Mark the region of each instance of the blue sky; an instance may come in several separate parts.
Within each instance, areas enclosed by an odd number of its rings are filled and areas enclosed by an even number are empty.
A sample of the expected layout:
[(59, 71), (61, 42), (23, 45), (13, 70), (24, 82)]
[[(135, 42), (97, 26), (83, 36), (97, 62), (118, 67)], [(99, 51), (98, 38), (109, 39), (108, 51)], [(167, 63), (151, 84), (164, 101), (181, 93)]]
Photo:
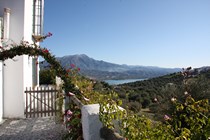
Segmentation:
[(210, 0), (58, 0), (45, 0), (45, 5), (44, 28), (45, 33), (52, 32), (53, 36), (45, 41), (41, 45), (50, 49), (50, 50), (55, 56), (59, 56), (78, 54), (85, 54), (94, 59), (120, 64), (151, 66), (168, 67), (186, 67), (190, 66), (195, 67), (210, 66)]

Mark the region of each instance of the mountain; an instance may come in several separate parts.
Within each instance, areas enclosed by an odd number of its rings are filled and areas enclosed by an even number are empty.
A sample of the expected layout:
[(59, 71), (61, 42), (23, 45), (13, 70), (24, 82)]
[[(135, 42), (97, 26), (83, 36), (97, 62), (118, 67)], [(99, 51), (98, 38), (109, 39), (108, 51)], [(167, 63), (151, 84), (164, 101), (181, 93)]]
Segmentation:
[[(149, 66), (139, 66), (121, 65), (107, 62), (100, 60), (96, 60), (92, 58), (91, 58), (84, 54), (79, 54), (81, 55), (70, 55), (56, 58), (61, 64), (62, 66), (66, 68), (66, 69), (71, 67), (71, 63), (75, 65), (81, 69), (81, 73), (88, 77), (100, 80), (113, 79), (142, 79), (156, 77), (160, 76), (179, 71), (181, 71), (181, 69), (177, 68), (164, 68)], [(42, 64), (40, 64), (41, 69), (45, 68), (49, 65), (48, 64), (45, 60)]]

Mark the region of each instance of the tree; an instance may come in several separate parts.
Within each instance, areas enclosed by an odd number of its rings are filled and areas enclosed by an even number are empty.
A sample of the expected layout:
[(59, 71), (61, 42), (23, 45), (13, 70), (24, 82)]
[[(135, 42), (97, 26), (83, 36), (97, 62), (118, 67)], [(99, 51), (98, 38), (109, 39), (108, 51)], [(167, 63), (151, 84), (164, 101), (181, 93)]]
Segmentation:
[(40, 77), (39, 83), (40, 85), (45, 84), (46, 85), (50, 85), (55, 84), (55, 76), (56, 76), (54, 71), (49, 69), (45, 69), (47, 70), (41, 70), (39, 74), (39, 79)]

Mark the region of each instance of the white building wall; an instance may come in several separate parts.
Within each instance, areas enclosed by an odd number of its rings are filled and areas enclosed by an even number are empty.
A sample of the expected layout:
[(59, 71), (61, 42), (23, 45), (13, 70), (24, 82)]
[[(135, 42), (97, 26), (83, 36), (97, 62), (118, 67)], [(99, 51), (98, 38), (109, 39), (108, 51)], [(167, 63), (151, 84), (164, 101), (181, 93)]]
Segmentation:
[(2, 84), (3, 84), (2, 81), (3, 80), (2, 73), (3, 69), (2, 68), (2, 62), (0, 62), (0, 124), (3, 118), (3, 94), (2, 89), (3, 91)]
[(23, 118), (24, 116), (24, 96), (23, 77), (23, 57), (16, 57), (13, 59), (15, 59), (19, 60), (15, 62), (12, 60), (6, 60), (5, 62), (6, 66), (2, 67), (4, 68), (4, 117), (7, 118)]
[[(14, 58), (15, 61), (11, 60), (6, 60), (5, 62), (6, 66), (3, 67), (4, 71), (4, 92), (4, 97), (3, 95), (4, 103), (4, 117), (7, 118), (24, 118), (25, 98), (24, 92), (26, 87), (31, 87), (32, 85), (32, 65), (31, 67), (32, 62), (31, 61), (32, 59), (26, 55), (23, 56), (19, 56)], [(0, 0), (0, 10), (1, 16), (4, 8), (9, 8), (11, 9), (10, 20), (10, 31), (9, 36), (11, 40), (18, 44), (22, 40), (28, 41), (28, 42), (32, 43), (32, 15), (33, 10), (32, 8), (33, 4), (33, 0)]]
[[(2, 64), (3, 66), (2, 61), (0, 61), (0, 124), (3, 118), (3, 76), (2, 75), (3, 73)], [(0, 18), (0, 46), (2, 46), (1, 40), (2, 36), (2, 27), (3, 23), (2, 25), (3, 21), (1, 17)]]
[[(24, 25), (23, 30), (24, 34), (23, 36), (23, 40), (30, 42), (28, 43), (33, 43), (32, 40), (33, 18), (33, 0), (25, 0), (24, 11)], [(27, 56), (28, 55), (24, 55), (23, 59), (24, 59), (23, 69), (24, 71), (24, 81), (23, 79), (24, 88), (27, 87), (32, 87), (32, 58)]]

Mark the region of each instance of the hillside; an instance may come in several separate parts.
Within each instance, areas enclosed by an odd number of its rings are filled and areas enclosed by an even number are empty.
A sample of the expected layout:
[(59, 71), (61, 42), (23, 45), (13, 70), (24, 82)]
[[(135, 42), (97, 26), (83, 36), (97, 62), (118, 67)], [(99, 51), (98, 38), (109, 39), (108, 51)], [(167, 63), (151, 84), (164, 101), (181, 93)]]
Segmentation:
[[(179, 73), (175, 73), (166, 75), (160, 77), (152, 78), (148, 80), (140, 81), (114, 86), (115, 91), (118, 93), (119, 97), (123, 100), (123, 103), (126, 107), (126, 105), (132, 110), (138, 111), (142, 108), (150, 108), (150, 112), (151, 111), (157, 115), (163, 114), (170, 110), (171, 102), (170, 102), (172, 97), (174, 97), (181, 101), (185, 96), (184, 93), (186, 91), (186, 87), (183, 87), (183, 78), (182, 74), (178, 72)], [(200, 67), (202, 68), (197, 68), (190, 71), (191, 75), (192, 75), (187, 81), (188, 85), (187, 87), (189, 93), (195, 100), (208, 99), (210, 100), (210, 67)], [(155, 98), (158, 102), (158, 104), (154, 100)]]
[[(149, 78), (156, 77), (164, 75), (175, 72), (180, 71), (179, 67), (174, 69), (168, 68), (164, 68), (148, 66), (139, 66), (121, 65), (107, 62), (100, 60), (96, 60), (87, 56), (88, 55), (82, 54), (80, 55), (70, 55), (62, 57), (58, 57), (57, 59), (61, 64), (62, 66), (66, 68), (66, 69), (72, 67), (69, 65), (73, 64), (80, 68), (82, 74), (91, 78), (99, 80), (114, 79), (132, 79)], [(41, 69), (47, 68), (48, 64), (44, 60), (43, 64), (40, 64)]]

